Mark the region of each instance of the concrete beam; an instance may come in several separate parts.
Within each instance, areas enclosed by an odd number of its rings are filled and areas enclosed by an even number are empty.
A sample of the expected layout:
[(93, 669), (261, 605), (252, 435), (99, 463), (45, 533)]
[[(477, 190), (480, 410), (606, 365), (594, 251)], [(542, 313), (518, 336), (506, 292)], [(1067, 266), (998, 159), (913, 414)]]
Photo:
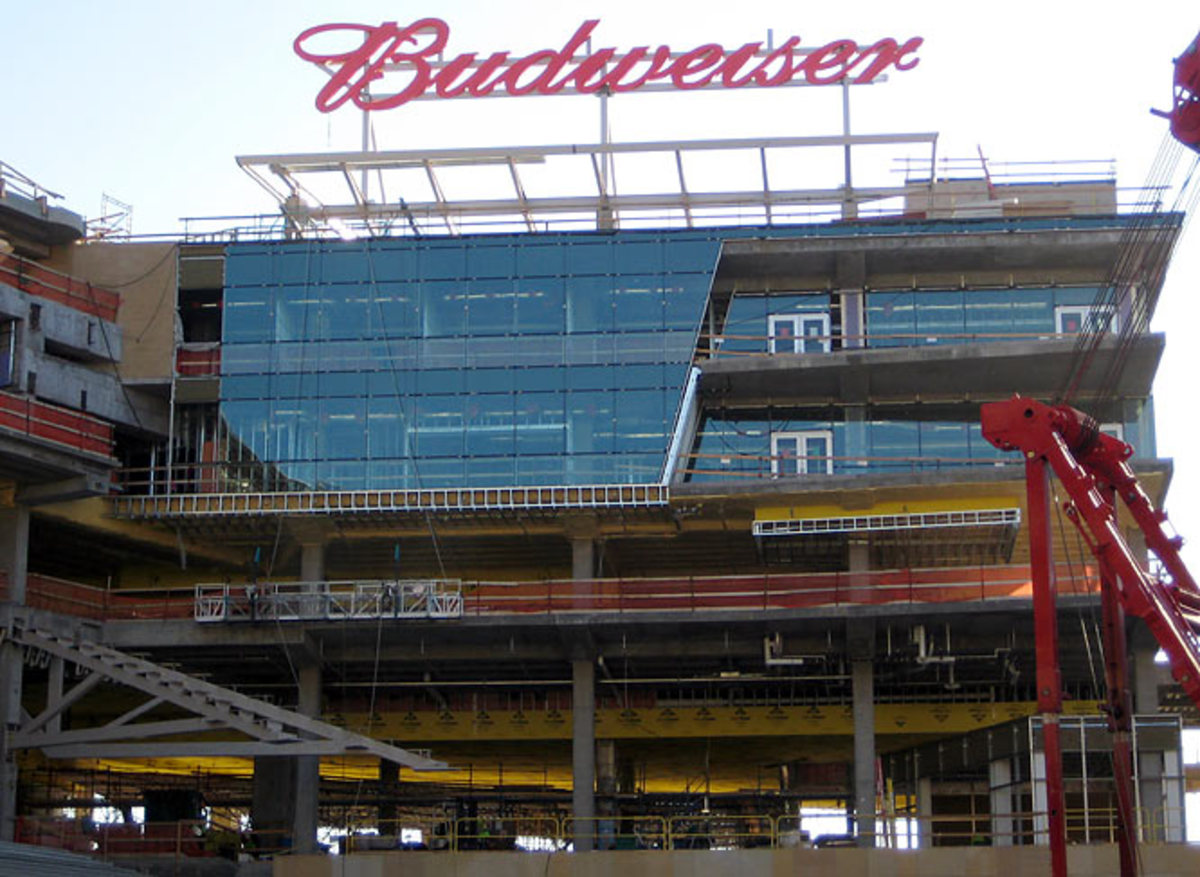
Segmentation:
[(111, 488), (111, 479), (102, 474), (95, 474), (83, 474), (61, 480), (22, 487), (17, 491), (16, 500), (24, 506), (33, 506), (70, 501), (93, 496), (106, 496)]
[[(752, 408), (770, 405), (804, 405), (905, 404), (919, 398), (923, 404), (964, 405), (963, 417), (984, 401), (1006, 399), (1017, 389), (1030, 396), (1054, 395), (1075, 365), (1075, 340), (1049, 339), (975, 343), (961, 341), (916, 348), (886, 348), (709, 360), (702, 363), (699, 390), (703, 406), (726, 408)], [(1163, 334), (1141, 336), (1132, 347), (1120, 384), (1112, 391), (1113, 405), (1147, 397), (1165, 345)], [(1093, 369), (1080, 385), (1080, 402), (1101, 390), (1099, 369)], [(1115, 354), (1119, 342), (1115, 336), (1105, 339), (1098, 347), (1101, 357)]]

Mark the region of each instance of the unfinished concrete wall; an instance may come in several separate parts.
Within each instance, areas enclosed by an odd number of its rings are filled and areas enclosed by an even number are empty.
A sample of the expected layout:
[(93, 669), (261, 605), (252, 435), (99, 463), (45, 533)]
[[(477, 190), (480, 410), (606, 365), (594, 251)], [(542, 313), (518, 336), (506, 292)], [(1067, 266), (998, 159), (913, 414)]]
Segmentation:
[(121, 378), (129, 384), (169, 382), (173, 372), (177, 287), (177, 245), (173, 243), (94, 243), (62, 248), (48, 264), (55, 269), (118, 293), (121, 298), (118, 320), (125, 341), (120, 364)]

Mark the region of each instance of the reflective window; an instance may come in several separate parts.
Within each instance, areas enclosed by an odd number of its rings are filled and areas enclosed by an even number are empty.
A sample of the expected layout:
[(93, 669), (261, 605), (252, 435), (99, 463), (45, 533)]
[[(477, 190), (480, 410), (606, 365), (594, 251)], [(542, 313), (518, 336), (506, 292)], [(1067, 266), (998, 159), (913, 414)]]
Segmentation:
[(659, 480), (721, 243), (707, 232), (593, 234), (232, 245), (227, 251), (221, 410), (240, 455), (283, 470), (295, 482), (329, 489), (651, 482)]

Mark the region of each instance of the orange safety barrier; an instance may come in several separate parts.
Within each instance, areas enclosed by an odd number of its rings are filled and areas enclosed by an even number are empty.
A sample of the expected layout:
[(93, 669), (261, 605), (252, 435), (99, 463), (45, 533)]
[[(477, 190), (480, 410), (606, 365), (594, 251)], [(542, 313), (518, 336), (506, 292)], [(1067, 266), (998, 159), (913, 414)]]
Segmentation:
[(87, 282), (53, 270), (13, 255), (0, 255), (0, 282), (6, 282), (25, 292), (110, 321), (116, 321), (121, 297), (114, 292), (93, 286)]
[[(1028, 565), (898, 570), (861, 573), (827, 573), (783, 575), (636, 579), (562, 580), (515, 583), (481, 582), (463, 583), (463, 614), (469, 616), (582, 612), (624, 613), (802, 609), (842, 605), (869, 605), (971, 602), (1031, 597), (1031, 579)], [(27, 605), (99, 620), (132, 619), (160, 620), (195, 618), (194, 589), (156, 589), (112, 591), (31, 573), (27, 579)], [(1059, 563), (1057, 571), (1060, 594), (1099, 594), (1101, 584), (1095, 567)], [(0, 594), (8, 591), (0, 578)]]
[(0, 392), (0, 426), (18, 431), (24, 434), (78, 450), (110, 457), (113, 453), (114, 430), (112, 425), (90, 415), (5, 392)]
[[(189, 619), (193, 617), (192, 589), (162, 589), (113, 591), (39, 574), (29, 574), (27, 578), (25, 604), (33, 608), (53, 611), (96, 620), (122, 619), (137, 620)], [(8, 590), (6, 578), (0, 573), (0, 595), (7, 600)]]
[(180, 347), (177, 351), (176, 358), (176, 373), (182, 377), (203, 377), (216, 376), (220, 375), (221, 353), (220, 346), (215, 344), (199, 348)]
[[(1031, 580), (1028, 566), (1004, 566), (898, 570), (861, 573), (830, 573), (752, 576), (665, 578), (634, 580), (621, 579), (580, 581), (560, 580), (535, 583), (464, 583), (464, 613), (472, 615), (511, 613), (682, 611), (690, 612), (720, 609), (799, 609), (833, 605), (881, 605), (891, 603), (931, 603), (964, 602), (1031, 596)], [(1099, 581), (1094, 568), (1059, 565), (1060, 594), (1099, 593)]]
[(79, 853), (92, 853), (95, 848), (94, 840), (81, 823), (73, 820), (40, 818), (27, 816), (18, 816), (16, 823), (14, 840), (19, 843)]

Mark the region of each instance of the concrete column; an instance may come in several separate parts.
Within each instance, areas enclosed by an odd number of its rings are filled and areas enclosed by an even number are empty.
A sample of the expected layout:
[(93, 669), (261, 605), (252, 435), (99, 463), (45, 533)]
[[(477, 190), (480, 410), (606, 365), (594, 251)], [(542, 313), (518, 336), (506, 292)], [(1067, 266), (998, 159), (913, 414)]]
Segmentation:
[(845, 408), (845, 441), (844, 456), (850, 459), (839, 465), (835, 463), (835, 471), (839, 470), (841, 465), (852, 467), (865, 468), (868, 464), (869, 451), (866, 415), (866, 407), (862, 405), (850, 405)]
[(572, 578), (576, 580), (583, 580), (595, 578), (595, 541), (590, 537), (576, 537), (571, 539), (572, 553)]
[[(0, 840), (13, 841), (15, 835), (18, 776), (15, 754), (7, 745), (9, 733), (20, 727), (23, 674), (23, 656), (21, 648), (8, 640), (0, 645), (0, 748)], [(29, 523), (29, 513), (27, 508), (20, 506), (0, 509), (0, 572), (4, 575), (7, 588), (8, 602), (14, 605), (25, 604)]]
[(325, 558), (326, 544), (323, 540), (319, 542), (306, 542), (301, 545), (301, 566), (300, 577), (302, 582), (320, 582), (325, 580)]
[(601, 849), (613, 849), (616, 845), (616, 821), (617, 766), (615, 740), (597, 740), (596, 747), (596, 809), (597, 813), (596, 848)]
[(866, 259), (863, 253), (842, 252), (836, 256), (836, 279), (839, 291), (843, 348), (858, 348), (867, 346), (865, 342), (866, 326), (865, 313)]
[(1012, 773), (1012, 765), (1009, 758), (1001, 758), (991, 762), (989, 766), (989, 778), (992, 842), (993, 846), (1014, 846), (1014, 835)]
[(1176, 749), (1162, 752), (1163, 762), (1164, 816), (1163, 821), (1163, 839), (1168, 843), (1183, 843), (1187, 840), (1186, 821), (1186, 778), (1181, 752)]
[(595, 665), (592, 658), (572, 660), (573, 691), (572, 704), (573, 740), (572, 744), (574, 840), (574, 852), (588, 852), (594, 849), (594, 840), (596, 753), (595, 730)]
[(848, 571), (854, 573), (864, 573), (870, 571), (869, 552), (869, 542), (865, 539), (851, 539), (848, 543)]
[(852, 661), (853, 710), (854, 718), (854, 762), (853, 766), (855, 817), (858, 846), (870, 848), (875, 846), (876, 773), (875, 720), (873, 683), (873, 662), (869, 659)]
[(1157, 644), (1149, 646), (1141, 645), (1132, 650), (1131, 660), (1133, 664), (1131, 678), (1134, 700), (1134, 712), (1138, 715), (1153, 714), (1159, 712), (1159, 699), (1158, 686), (1160, 675), (1160, 670), (1154, 659), (1157, 652)]
[(917, 779), (916, 788), (918, 831), (918, 844), (920, 849), (930, 849), (933, 844), (932, 822), (933, 812), (932, 778), (925, 777)]
[[(295, 801), (291, 821), (293, 851), (298, 853), (315, 852), (317, 848), (317, 835), (319, 815), (320, 756), (299, 756), (294, 758)], [(330, 531), (324, 522), (297, 521), (291, 523), (291, 530), (301, 549), (300, 566), (300, 581), (307, 583), (320, 583), (326, 580), (325, 560)], [(318, 718), (321, 712), (321, 667), (318, 660), (311, 656), (297, 663), (298, 701), (297, 711), (302, 715)], [(314, 585), (311, 603), (305, 609), (305, 615), (320, 618), (325, 614), (324, 597)]]
[[(317, 848), (320, 756), (300, 756), (295, 758), (296, 766), (295, 809), (293, 819), (293, 850), (298, 853), (315, 852)], [(319, 717), (321, 704), (321, 667), (315, 662), (305, 662), (298, 667), (299, 683), (298, 712), (306, 716)]]
[(861, 348), (866, 346), (864, 337), (866, 332), (864, 315), (865, 311), (864, 300), (864, 293), (858, 289), (845, 289), (840, 292), (841, 316), (841, 323), (843, 339), (843, 348)]
[(379, 787), (380, 801), (378, 809), (378, 820), (377, 829), (380, 835), (399, 835), (399, 827), (397, 823), (398, 811), (395, 800), (399, 790), (400, 765), (382, 758), (379, 762)]
[[(869, 603), (872, 598), (870, 591), (871, 583), (867, 574), (870, 569), (870, 547), (864, 533), (861, 537), (850, 536), (847, 545), (847, 568), (850, 575), (846, 578), (844, 596), (847, 601)], [(850, 651), (853, 658), (872, 654), (873, 641), (865, 639), (862, 645), (866, 652)]]
[(1048, 815), (1049, 810), (1045, 752), (1038, 750), (1031, 753), (1031, 768), (1033, 815), (1033, 844), (1041, 846), (1049, 846), (1049, 839), (1050, 826)]
[(1137, 758), (1137, 766), (1138, 818), (1140, 829), (1139, 839), (1143, 842), (1162, 842), (1166, 839), (1164, 831), (1168, 818), (1164, 779), (1164, 756), (1162, 752), (1154, 751), (1140, 751)]
[(5, 576), (7, 587), (8, 601), (14, 604), (23, 605), (26, 599), (27, 559), (29, 535), (29, 509), (23, 506), (14, 506), (7, 508), (0, 508), (0, 572)]
[(295, 808), (295, 759), (287, 756), (257, 756), (254, 760), (254, 771), (252, 785), (251, 822), (257, 847), (266, 850), (277, 849), (284, 846), (287, 838), (291, 837), (293, 830), (293, 816)]

